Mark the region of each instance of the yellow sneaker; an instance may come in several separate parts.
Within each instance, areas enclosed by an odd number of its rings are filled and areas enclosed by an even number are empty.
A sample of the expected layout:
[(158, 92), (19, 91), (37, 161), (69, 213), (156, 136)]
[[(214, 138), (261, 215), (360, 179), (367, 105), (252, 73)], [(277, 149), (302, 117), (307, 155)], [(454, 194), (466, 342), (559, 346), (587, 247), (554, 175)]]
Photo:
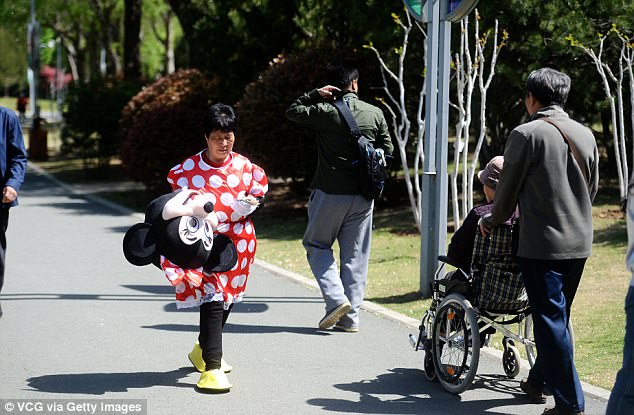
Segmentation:
[(227, 363), (224, 359), (225, 358), (221, 358), (221, 365), (220, 370), (224, 372), (224, 373), (228, 373), (232, 371), (232, 366)]
[(204, 371), (201, 375), (200, 379), (196, 386), (200, 389), (204, 391), (215, 392), (220, 392), (229, 391), (232, 386), (227, 377), (225, 373), (219, 369), (215, 369), (210, 371)]
[[(197, 371), (201, 372), (205, 372), (206, 365), (202, 356), (202, 350), (198, 342), (196, 342), (192, 351), (187, 355), (190, 361), (196, 369)], [(229, 365), (222, 357), (221, 361), (221, 365), (220, 369), (225, 373), (231, 372), (233, 366)]]
[(201, 372), (205, 372), (206, 366), (202, 356), (202, 350), (198, 342), (196, 342), (192, 351), (187, 355), (190, 361), (196, 369), (197, 371)]

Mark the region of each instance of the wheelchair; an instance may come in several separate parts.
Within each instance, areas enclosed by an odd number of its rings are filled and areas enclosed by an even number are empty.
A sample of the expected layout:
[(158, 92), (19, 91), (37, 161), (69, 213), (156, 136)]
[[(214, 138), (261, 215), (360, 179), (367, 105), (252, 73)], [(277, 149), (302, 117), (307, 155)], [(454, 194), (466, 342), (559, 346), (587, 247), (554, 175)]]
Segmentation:
[[(479, 362), (481, 347), (487, 346), (493, 333), (497, 331), (503, 335), (502, 366), (507, 377), (514, 378), (519, 374), (521, 360), (518, 347), (524, 347), (530, 367), (534, 365), (537, 354), (533, 332), (533, 324), (520, 272), (511, 252), (512, 227), (503, 225), (495, 228), (488, 239), (477, 233), (474, 245), (471, 273), (466, 274), (446, 256), (439, 256), (440, 265), (435, 274), (432, 286), (432, 304), (422, 317), (418, 335), (409, 334), (410, 343), (415, 351), (424, 351), (423, 367), (426, 378), (431, 381), (439, 381), (443, 388), (451, 393), (459, 394), (468, 389), (474, 380)], [(442, 272), (446, 264), (456, 267), (455, 271), (442, 278)], [(572, 323), (568, 327), (574, 351), (574, 335)]]

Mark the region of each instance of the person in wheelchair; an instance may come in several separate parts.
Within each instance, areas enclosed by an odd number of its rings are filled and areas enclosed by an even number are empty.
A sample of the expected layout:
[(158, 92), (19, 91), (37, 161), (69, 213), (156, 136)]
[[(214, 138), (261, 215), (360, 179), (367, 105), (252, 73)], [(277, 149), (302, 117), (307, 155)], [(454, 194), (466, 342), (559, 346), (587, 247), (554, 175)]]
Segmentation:
[[(504, 244), (505, 239), (510, 241), (510, 232), (503, 231), (496, 233), (496, 240), (484, 240), (480, 234), (478, 225), (481, 218), (491, 212), (496, 189), (503, 167), (504, 160), (503, 156), (496, 156), (488, 162), (484, 169), (478, 172), (477, 176), (483, 186), (486, 203), (474, 207), (468, 214), (460, 227), (453, 235), (450, 242), (447, 255), (450, 264), (459, 268), (447, 274), (446, 279), (467, 281), (470, 275), (473, 280), (471, 292), (468, 296), (476, 306), (483, 306), (493, 310), (512, 309), (516, 303), (506, 304), (496, 301), (502, 299), (494, 292), (487, 292), (490, 288), (490, 284), (476, 279), (483, 278), (483, 273), (502, 272), (508, 272), (514, 274), (513, 279), (519, 279), (519, 269), (510, 256), (510, 244)], [(478, 325), (480, 329), (480, 345), (487, 345), (490, 338), (496, 331), (494, 327), (490, 326), (482, 330), (487, 324), (479, 320)], [(517, 219), (519, 214), (517, 208), (503, 225), (509, 229)], [(486, 268), (489, 261), (489, 269)]]
[[(448, 248), (447, 257), (451, 260), (451, 264), (458, 268), (463, 272), (453, 272), (452, 275), (447, 274), (447, 278), (453, 278), (464, 279), (466, 275), (470, 275), (475, 241), (476, 237), (479, 232), (479, 221), (485, 215), (491, 212), (496, 189), (503, 167), (504, 160), (503, 156), (496, 156), (488, 162), (484, 169), (478, 172), (477, 176), (483, 187), (483, 191), (486, 199), (486, 203), (474, 207), (465, 218), (462, 224), (456, 231), (452, 237)], [(518, 217), (519, 214), (516, 209), (503, 225), (511, 226)]]

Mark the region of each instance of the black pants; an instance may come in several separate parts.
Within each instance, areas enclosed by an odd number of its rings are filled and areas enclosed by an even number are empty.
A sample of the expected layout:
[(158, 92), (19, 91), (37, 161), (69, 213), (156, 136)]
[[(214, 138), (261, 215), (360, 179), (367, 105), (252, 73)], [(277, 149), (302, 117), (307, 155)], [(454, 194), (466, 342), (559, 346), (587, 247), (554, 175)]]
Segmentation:
[(6, 239), (6, 231), (8, 226), (9, 212), (9, 207), (2, 207), (0, 210), (0, 292), (2, 289), (4, 281), (5, 265)]
[(206, 370), (219, 369), (221, 365), (222, 353), (222, 332), (233, 305), (232, 303), (228, 310), (224, 310), (224, 303), (219, 301), (213, 301), (204, 303), (200, 307), (200, 331), (198, 339), (202, 351), (203, 359), (206, 364)]

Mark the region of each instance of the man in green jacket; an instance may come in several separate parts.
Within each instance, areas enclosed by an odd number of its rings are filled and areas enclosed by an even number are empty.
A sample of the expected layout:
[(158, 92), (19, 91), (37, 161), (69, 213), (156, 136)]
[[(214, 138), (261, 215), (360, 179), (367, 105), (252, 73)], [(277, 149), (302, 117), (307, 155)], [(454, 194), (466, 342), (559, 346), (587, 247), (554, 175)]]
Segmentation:
[(545, 384), (553, 394), (556, 406), (545, 410), (547, 415), (584, 413), (584, 398), (572, 356), (570, 336), (567, 327), (572, 303), (587, 259), (591, 254), (593, 234), (592, 203), (598, 188), (598, 151), (592, 131), (571, 119), (563, 109), (570, 89), (570, 77), (547, 67), (531, 72), (527, 80), (527, 92), (525, 103), (530, 118), (528, 122), (515, 128), (509, 136), (504, 153), (504, 164), (491, 214), (481, 219), (481, 231), (487, 235), (493, 226), (500, 224), (511, 214), (519, 202), (520, 230), (517, 258), (523, 277), (531, 308), (538, 354), (537, 360), (526, 379), (520, 383), (521, 389), (535, 402), (546, 402), (541, 390)]
[[(347, 103), (363, 135), (373, 142), (374, 147), (390, 155), (393, 149), (386, 122), (380, 109), (360, 100), (357, 95), (359, 71), (348, 61), (340, 60), (328, 65), (326, 69), (328, 85), (311, 91), (299, 97), (285, 112), (289, 119), (314, 131), (317, 139), (318, 164), (312, 183), (313, 190), (309, 198), (308, 209), (309, 220), (303, 241), (310, 267), (320, 287), (326, 306), (326, 314), (319, 323), (319, 329), (327, 329), (333, 326), (347, 332), (357, 332), (359, 321), (358, 311), (363, 300), (366, 284), (371, 237), (373, 202), (361, 196), (358, 167), (359, 153), (357, 145), (332, 102), (336, 99), (342, 99)], [(334, 258), (332, 247), (336, 239), (340, 249), (340, 271)]]

